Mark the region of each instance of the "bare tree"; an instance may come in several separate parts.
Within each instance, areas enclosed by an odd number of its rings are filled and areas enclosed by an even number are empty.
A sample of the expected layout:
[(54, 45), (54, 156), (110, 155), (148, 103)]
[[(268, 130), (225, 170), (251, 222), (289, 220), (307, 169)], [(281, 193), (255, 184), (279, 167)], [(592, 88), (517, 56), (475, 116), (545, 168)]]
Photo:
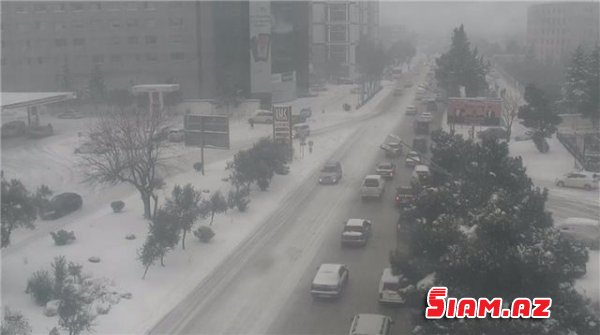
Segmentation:
[(166, 113), (162, 111), (149, 112), (141, 109), (115, 109), (100, 116), (99, 120), (92, 128), (89, 134), (90, 141), (94, 148), (93, 153), (82, 156), (81, 167), (86, 177), (86, 181), (93, 183), (106, 183), (110, 184), (127, 183), (132, 185), (139, 191), (144, 207), (144, 217), (151, 219), (156, 211), (158, 197), (154, 192), (162, 187), (164, 183), (158, 175), (158, 171), (162, 164), (162, 150), (166, 146), (166, 142), (160, 139), (162, 127), (166, 124)]
[(506, 138), (508, 142), (510, 142), (512, 126), (514, 121), (518, 114), (520, 105), (518, 96), (503, 89), (501, 92), (501, 96), (503, 101), (502, 112), (502, 117), (504, 121), (506, 128)]

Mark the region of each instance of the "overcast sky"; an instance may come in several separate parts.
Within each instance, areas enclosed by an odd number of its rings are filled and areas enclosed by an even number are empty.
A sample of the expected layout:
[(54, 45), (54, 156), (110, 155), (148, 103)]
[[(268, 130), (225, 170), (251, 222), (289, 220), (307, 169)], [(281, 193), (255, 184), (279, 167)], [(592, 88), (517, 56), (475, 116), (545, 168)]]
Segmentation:
[(389, 1), (381, 0), (380, 5), (380, 24), (400, 23), (415, 31), (421, 36), (432, 34), (446, 36), (450, 36), (451, 30), (463, 23), (468, 35), (474, 37), (478, 35), (491, 39), (497, 39), (507, 35), (511, 36), (525, 34), (527, 9), (534, 2), (482, 1), (459, 2), (455, 1), (429, 1), (425, 2), (403, 1)]

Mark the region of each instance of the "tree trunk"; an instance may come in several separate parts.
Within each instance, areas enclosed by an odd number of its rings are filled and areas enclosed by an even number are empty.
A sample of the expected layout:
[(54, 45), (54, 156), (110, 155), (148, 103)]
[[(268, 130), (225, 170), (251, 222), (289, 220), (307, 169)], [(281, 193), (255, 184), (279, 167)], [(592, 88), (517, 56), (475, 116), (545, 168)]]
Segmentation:
[(182, 249), (185, 250), (185, 241), (187, 230), (185, 229), (183, 229), (182, 244)]
[(211, 213), (211, 219), (209, 225), (212, 226), (213, 221), (215, 212), (213, 210)]
[(151, 207), (150, 195), (144, 192), (145, 191), (140, 191), (144, 207), (144, 217), (148, 219), (150, 219), (152, 218)]
[(142, 279), (144, 280), (147, 273), (149, 269), (150, 265), (147, 265), (144, 272)]
[(156, 214), (158, 202), (158, 196), (154, 194), (151, 194), (151, 198), (153, 199), (154, 203), (153, 210), (151, 214), (153, 218)]
[(161, 266), (165, 267), (163, 266), (165, 266), (164, 263), (164, 254), (161, 254), (161, 260), (160, 258)]

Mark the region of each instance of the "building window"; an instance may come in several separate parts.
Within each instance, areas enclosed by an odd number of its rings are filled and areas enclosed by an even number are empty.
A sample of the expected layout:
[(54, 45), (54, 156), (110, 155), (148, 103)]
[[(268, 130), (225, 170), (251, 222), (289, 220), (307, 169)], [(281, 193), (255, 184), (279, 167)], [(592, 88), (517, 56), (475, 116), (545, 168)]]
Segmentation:
[(37, 12), (46, 12), (47, 10), (47, 8), (46, 3), (41, 2), (37, 2), (35, 3), (34, 4), (34, 11)]
[(346, 63), (347, 61), (347, 47), (344, 45), (331, 45), (330, 48), (330, 58), (333, 62)]
[(346, 26), (344, 25), (332, 25), (331, 27), (330, 25), (329, 37), (329, 41), (334, 42), (343, 42), (347, 41), (346, 34)]
[(182, 7), (183, 3), (180, 1), (169, 1), (168, 3), (168, 7), (171, 8), (178, 8)]
[(146, 1), (145, 1), (141, 3), (141, 8), (144, 10), (154, 10), (156, 9), (154, 3)]
[(147, 28), (151, 28), (156, 26), (156, 20), (154, 19), (147, 19), (145, 22)]
[(74, 38), (73, 41), (73, 45), (78, 46), (84, 45), (85, 43), (85, 39), (83, 38)]
[(67, 45), (67, 42), (65, 38), (58, 38), (60, 39), (55, 39), (55, 46), (59, 47), (63, 47)]
[(1, 60), (1, 64), (2, 66), (6, 65), (6, 57), (2, 57)]
[(184, 53), (182, 52), (172, 52), (170, 55), (171, 60), (183, 60), (184, 58)]
[(43, 64), (43, 57), (37, 57), (37, 62), (39, 65)]
[(25, 13), (27, 12), (24, 5), (16, 5), (15, 11), (17, 12), (15, 13)]
[(65, 12), (66, 10), (66, 4), (64, 3), (58, 3), (56, 4), (55, 5), (55, 12)]
[(130, 11), (134, 11), (138, 10), (138, 8), (137, 3), (133, 2), (129, 2), (125, 4), (126, 10)]
[(345, 4), (333, 4), (329, 5), (329, 20), (332, 21), (346, 21), (347, 19), (347, 9)]
[(40, 31), (41, 29), (41, 23), (39, 21), (35, 21), (34, 23), (34, 27), (36, 31)]
[(172, 27), (183, 27), (183, 18), (169, 18), (169, 26)]
[(121, 41), (120, 37), (118, 36), (112, 36), (111, 39), (111, 44), (114, 45), (119, 45)]
[(91, 4), (90, 2), (91, 9), (94, 10), (102, 10), (102, 4), (99, 2), (92, 2)]
[(102, 55), (94, 55), (92, 58), (92, 62), (96, 64), (104, 63), (104, 56)]
[(149, 61), (156, 61), (157, 59), (157, 57), (155, 53), (147, 53), (146, 56), (146, 60)]
[(139, 40), (137, 36), (129, 36), (127, 39), (127, 43), (133, 45), (137, 45), (139, 42)]
[(114, 20), (111, 20), (111, 27), (114, 28), (119, 28), (121, 27), (121, 23), (120, 20), (116, 19), (112, 19)]
[(111, 54), (110, 61), (114, 63), (117, 62), (121, 62), (122, 60), (122, 56), (118, 54), (113, 54), (112, 56)]
[(136, 61), (141, 61), (142, 59), (142, 55), (138, 53), (136, 53), (134, 57)]
[(27, 25), (23, 23), (17, 23), (16, 31), (17, 30), (19, 32), (23, 32), (27, 31)]
[(119, 3), (117, 2), (106, 2), (107, 11), (119, 11), (120, 9)]
[(83, 22), (81, 21), (73, 21), (71, 24), (71, 28), (76, 29), (83, 28)]
[(130, 19), (128, 20), (127, 21), (127, 27), (131, 28), (136, 27), (140, 26), (139, 25), (139, 23), (137, 19)]
[(67, 28), (65, 23), (61, 22), (59, 23), (55, 23), (54, 27), (55, 29), (55, 31), (63, 31), (67, 29), (65, 28)]
[(171, 35), (171, 39), (170, 39), (172, 42), (179, 43), (183, 42), (183, 35), (181, 34), (173, 34), (175, 35)]
[(70, 5), (72, 11), (83, 11), (84, 9), (84, 3), (82, 2), (71, 2)]
[(146, 44), (156, 44), (157, 41), (157, 37), (153, 35), (147, 35), (146, 34), (145, 39)]

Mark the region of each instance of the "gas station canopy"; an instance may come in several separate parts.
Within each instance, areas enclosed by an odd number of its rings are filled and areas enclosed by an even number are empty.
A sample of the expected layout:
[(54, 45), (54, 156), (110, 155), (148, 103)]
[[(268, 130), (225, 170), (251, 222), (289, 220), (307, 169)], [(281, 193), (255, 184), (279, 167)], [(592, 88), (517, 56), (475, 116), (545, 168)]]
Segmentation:
[(71, 92), (2, 92), (0, 99), (0, 108), (5, 109), (26, 108), (34, 106), (38, 106), (74, 99), (76, 98), (75, 93)]

